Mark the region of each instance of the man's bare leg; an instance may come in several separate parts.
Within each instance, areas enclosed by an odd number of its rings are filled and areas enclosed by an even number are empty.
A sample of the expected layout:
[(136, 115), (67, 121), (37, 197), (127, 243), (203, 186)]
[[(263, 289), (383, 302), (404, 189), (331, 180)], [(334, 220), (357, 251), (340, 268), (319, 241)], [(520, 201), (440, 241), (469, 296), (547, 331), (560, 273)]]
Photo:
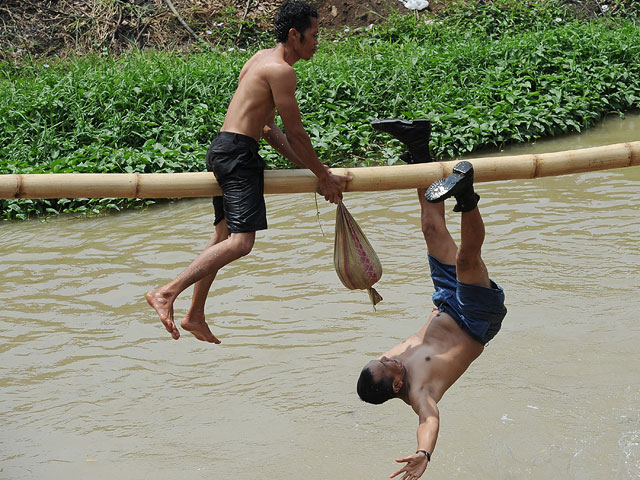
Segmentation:
[(455, 266), (457, 247), (446, 226), (446, 222), (444, 212), (444, 203), (429, 203), (425, 198), (425, 193), (426, 189), (418, 189), (418, 196), (421, 208), (421, 222), (423, 234), (425, 238), (428, 253), (442, 263)]
[(477, 207), (472, 210), (462, 213), (461, 218), (461, 241), (456, 257), (457, 277), (460, 282), (488, 287), (491, 286), (487, 269), (481, 257), (481, 250), (485, 236), (485, 229), (483, 220)]
[(428, 189), (425, 196), (428, 203), (435, 205), (443, 205), (445, 200), (453, 196), (456, 200), (454, 211), (462, 212), (461, 223), (461, 242), (455, 258), (457, 277), (460, 282), (490, 287), (490, 282), (485, 264), (481, 258), (481, 250), (485, 236), (484, 223), (477, 207), (479, 197), (475, 192), (473, 186), (474, 173), (472, 164), (466, 160), (455, 165), (451, 175), (435, 181)]
[[(217, 271), (208, 275), (195, 283), (191, 306), (181, 322), (181, 327), (190, 332), (199, 340), (217, 344), (221, 343), (219, 339), (212, 334), (205, 320), (205, 305), (211, 285), (217, 275)], [(223, 241), (229, 237), (226, 220), (223, 220), (216, 225), (214, 233), (205, 250)]]
[[(231, 234), (227, 239), (208, 247), (175, 279), (165, 286), (149, 291), (145, 296), (148, 302), (156, 311), (165, 327), (174, 339), (178, 339), (180, 335), (173, 318), (173, 303), (180, 293), (190, 286), (208, 276), (215, 275), (220, 268), (249, 253), (253, 246), (255, 239), (255, 232)], [(198, 338), (198, 334), (206, 338), (206, 331), (210, 331), (208, 326), (203, 322), (207, 329), (194, 327), (193, 334)], [(214, 341), (211, 333), (210, 341)]]

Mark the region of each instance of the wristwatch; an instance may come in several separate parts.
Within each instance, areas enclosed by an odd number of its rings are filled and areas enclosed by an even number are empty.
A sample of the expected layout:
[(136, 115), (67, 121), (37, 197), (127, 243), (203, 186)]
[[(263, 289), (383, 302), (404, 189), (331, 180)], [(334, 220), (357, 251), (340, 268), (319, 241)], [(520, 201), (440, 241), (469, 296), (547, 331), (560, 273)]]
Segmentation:
[(416, 453), (422, 452), (423, 453), (424, 453), (427, 458), (428, 462), (432, 461), (431, 460), (431, 455), (428, 451), (424, 450), (417, 450)]

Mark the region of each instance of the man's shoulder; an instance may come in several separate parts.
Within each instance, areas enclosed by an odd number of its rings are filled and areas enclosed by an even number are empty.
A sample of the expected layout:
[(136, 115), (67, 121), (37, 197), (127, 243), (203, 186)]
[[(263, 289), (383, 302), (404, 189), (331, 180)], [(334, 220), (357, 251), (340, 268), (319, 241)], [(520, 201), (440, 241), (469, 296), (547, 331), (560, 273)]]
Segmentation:
[(247, 78), (252, 83), (258, 81), (264, 81), (271, 85), (297, 83), (297, 78), (295, 72), (291, 66), (285, 62), (272, 50), (262, 50), (255, 53), (244, 65), (239, 77), (240, 82)]
[(274, 48), (270, 49), (264, 49), (257, 52), (247, 61), (246, 65), (260, 65), (269, 68), (286, 70), (287, 71), (293, 71), (293, 67), (286, 62), (278, 50)]
[(265, 65), (262, 74), (273, 90), (273, 88), (291, 90), (289, 89), (295, 90), (297, 83), (297, 77), (295, 71), (292, 66), (291, 66), (285, 62), (274, 61)]
[(418, 388), (411, 389), (408, 395), (408, 403), (414, 411), (417, 414), (421, 416), (428, 416), (438, 411), (437, 405), (442, 396), (443, 392), (434, 389), (432, 385), (428, 383)]

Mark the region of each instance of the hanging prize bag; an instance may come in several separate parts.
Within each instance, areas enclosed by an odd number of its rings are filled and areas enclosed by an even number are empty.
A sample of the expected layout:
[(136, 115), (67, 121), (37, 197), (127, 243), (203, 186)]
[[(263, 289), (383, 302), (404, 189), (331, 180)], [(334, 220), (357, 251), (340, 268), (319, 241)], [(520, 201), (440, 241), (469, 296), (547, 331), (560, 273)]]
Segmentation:
[(337, 274), (344, 286), (350, 289), (366, 289), (375, 311), (375, 305), (383, 299), (372, 286), (382, 277), (382, 268), (378, 257), (365, 235), (341, 200), (337, 207), (334, 250), (334, 264)]

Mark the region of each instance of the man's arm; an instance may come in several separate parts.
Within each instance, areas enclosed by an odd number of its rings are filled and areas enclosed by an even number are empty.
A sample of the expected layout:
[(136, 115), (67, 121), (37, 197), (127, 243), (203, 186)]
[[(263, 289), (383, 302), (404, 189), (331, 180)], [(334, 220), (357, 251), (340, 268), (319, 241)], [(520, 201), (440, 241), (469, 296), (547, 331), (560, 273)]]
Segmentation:
[(302, 124), (300, 111), (295, 96), (295, 90), (297, 81), (294, 70), (281, 67), (274, 70), (271, 74), (269, 80), (276, 109), (282, 120), (288, 145), (298, 158), (304, 168), (308, 168), (317, 176), (320, 189), (326, 200), (336, 204), (342, 197), (343, 183), (351, 179), (347, 177), (334, 176), (319, 160), (309, 137)]
[(406, 473), (402, 478), (409, 476), (415, 478), (419, 478), (425, 471), (429, 462), (428, 456), (419, 450), (429, 452), (429, 456), (433, 453), (437, 440), (439, 429), (439, 411), (435, 400), (429, 396), (424, 404), (419, 404), (414, 409), (419, 417), (419, 425), (417, 431), (417, 453), (397, 460), (398, 463), (407, 463), (404, 467), (392, 474), (390, 479), (404, 472)]
[(290, 145), (285, 135), (279, 127), (275, 123), (273, 118), (263, 127), (263, 132), (262, 136), (273, 148), (290, 161), (301, 168), (307, 168), (304, 164), (293, 150)]

